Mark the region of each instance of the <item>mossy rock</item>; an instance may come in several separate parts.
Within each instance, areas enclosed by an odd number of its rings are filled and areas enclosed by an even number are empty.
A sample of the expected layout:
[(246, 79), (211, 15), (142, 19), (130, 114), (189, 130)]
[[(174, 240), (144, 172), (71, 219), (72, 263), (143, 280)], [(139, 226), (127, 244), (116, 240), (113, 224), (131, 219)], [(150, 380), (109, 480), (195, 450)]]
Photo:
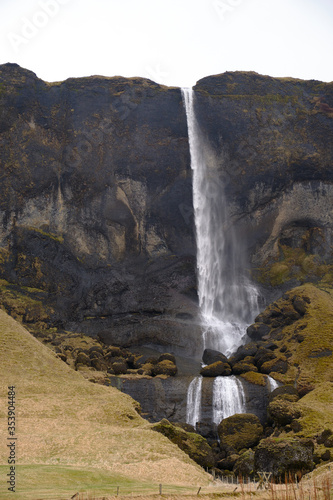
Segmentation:
[(171, 361), (172, 363), (176, 365), (176, 359), (174, 355), (169, 353), (164, 353), (158, 357), (158, 363), (165, 360)]
[(202, 368), (200, 372), (200, 374), (204, 377), (209, 377), (226, 376), (231, 375), (232, 371), (230, 365), (221, 361), (216, 362)]
[(301, 417), (301, 412), (299, 408), (293, 403), (280, 398), (276, 398), (270, 402), (267, 408), (267, 413), (269, 418), (275, 422), (278, 426), (284, 426), (292, 423), (292, 421)]
[(85, 353), (82, 351), (77, 353), (75, 364), (77, 365), (79, 364), (87, 366), (91, 366), (91, 362), (89, 356)]
[(258, 417), (253, 414), (236, 414), (222, 420), (217, 429), (221, 444), (221, 446), (225, 446), (237, 451), (255, 446), (259, 441), (263, 434), (263, 428)]
[(261, 365), (260, 371), (265, 374), (269, 374), (272, 372), (284, 374), (287, 372), (288, 368), (288, 363), (285, 357), (281, 356), (266, 362)]
[(240, 458), (238, 454), (237, 454), (234, 453), (229, 455), (223, 459), (219, 461), (218, 461), (217, 465), (220, 470), (227, 470), (232, 471), (236, 463), (239, 459)]
[(175, 376), (177, 373), (177, 368), (176, 364), (172, 361), (167, 359), (163, 359), (163, 360), (159, 362), (155, 365), (153, 365), (153, 368), (152, 373), (154, 376), (159, 375)]
[(113, 371), (115, 375), (117, 375), (126, 374), (127, 372), (128, 367), (126, 362), (123, 360), (124, 361), (119, 361), (112, 363), (111, 368)]
[(260, 373), (252, 371), (248, 371), (250, 372), (242, 373), (240, 376), (249, 383), (265, 387), (267, 383), (267, 379), (266, 376)]
[(248, 449), (240, 455), (234, 465), (233, 471), (236, 476), (247, 477), (253, 474), (254, 470), (254, 452), (252, 449)]
[(245, 362), (245, 360), (234, 364), (233, 369), (232, 367), (233, 374), (238, 375), (240, 375), (247, 372), (256, 372), (258, 371), (257, 367), (253, 364)]
[(196, 433), (186, 432), (185, 430), (170, 423), (167, 419), (164, 419), (159, 422), (152, 425), (152, 429), (164, 435), (186, 453), (190, 456), (190, 458), (203, 467), (207, 467), (212, 468), (215, 464), (215, 459), (211, 448), (205, 438)]
[(313, 470), (314, 466), (313, 460), (314, 442), (308, 439), (296, 439), (298, 438), (287, 439), (267, 438), (260, 442), (255, 451), (255, 470), (271, 472), (275, 478), (280, 478), (284, 479), (286, 474), (304, 474)]

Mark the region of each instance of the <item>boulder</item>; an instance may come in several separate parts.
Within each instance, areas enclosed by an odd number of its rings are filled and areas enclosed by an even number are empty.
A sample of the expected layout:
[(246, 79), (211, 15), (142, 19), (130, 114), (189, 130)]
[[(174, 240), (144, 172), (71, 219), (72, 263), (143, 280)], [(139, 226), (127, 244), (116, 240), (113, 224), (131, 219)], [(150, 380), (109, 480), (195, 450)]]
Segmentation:
[(281, 426), (290, 425), (292, 421), (301, 417), (301, 413), (300, 409), (296, 407), (294, 403), (284, 400), (280, 398), (276, 398), (270, 402), (267, 408), (267, 415), (276, 425)]
[(177, 373), (177, 367), (175, 363), (167, 359), (165, 359), (152, 366), (153, 367), (152, 374), (156, 376), (156, 375), (160, 375), (175, 376)]
[(210, 365), (218, 361), (220, 361), (224, 363), (225, 363), (229, 362), (226, 356), (220, 352), (212, 349), (205, 349), (203, 355), (202, 359), (204, 364), (209, 365)]
[(271, 329), (270, 326), (267, 325), (263, 323), (254, 323), (247, 328), (247, 335), (253, 340), (260, 340), (267, 335), (268, 335)]
[(227, 470), (232, 471), (234, 467), (235, 464), (239, 458), (239, 455), (237, 454), (232, 454), (230, 455), (229, 455), (225, 458), (221, 460), (218, 461), (217, 465), (219, 469), (223, 470)]
[(183, 429), (172, 424), (167, 419), (163, 419), (159, 422), (152, 425), (152, 430), (159, 432), (168, 438), (172, 442), (190, 456), (190, 458), (203, 467), (213, 467), (215, 462), (214, 455), (211, 448), (203, 437), (195, 433), (187, 432)]
[(91, 366), (95, 368), (96, 370), (101, 371), (106, 371), (108, 370), (108, 366), (106, 362), (102, 359), (104, 358), (96, 357), (92, 359), (91, 360)]
[(248, 449), (240, 455), (236, 462), (235, 462), (233, 470), (234, 473), (238, 478), (239, 476), (244, 477), (248, 477), (253, 474), (254, 470), (254, 452), (252, 449)]
[(308, 439), (299, 439), (295, 438), (289, 439), (270, 438), (261, 441), (255, 451), (255, 457), (254, 459), (256, 471), (264, 471), (271, 472), (275, 478), (281, 478), (284, 480), (286, 474), (306, 474), (314, 469), (313, 456), (314, 445), (312, 441)]
[(265, 374), (269, 374), (273, 372), (284, 374), (287, 372), (288, 368), (288, 363), (285, 357), (281, 356), (266, 362), (261, 365), (260, 371)]
[(237, 375), (248, 372), (256, 372), (258, 371), (257, 367), (253, 364), (243, 361), (235, 364), (232, 369), (234, 374)]
[(76, 357), (75, 365), (82, 364), (80, 365), (91, 366), (91, 362), (89, 356), (85, 353), (81, 351), (80, 353), (79, 351)]
[(111, 367), (115, 375), (126, 374), (127, 372), (128, 367), (125, 361), (117, 361), (113, 363), (112, 363)]
[(236, 352), (233, 356), (229, 358), (228, 363), (232, 366), (236, 363), (244, 359), (249, 356), (254, 357), (257, 352), (258, 348), (258, 344), (254, 342), (249, 343), (239, 347)]
[(158, 361), (159, 362), (166, 360), (170, 361), (176, 365), (176, 359), (174, 355), (169, 353), (163, 353), (163, 354), (159, 356)]
[(216, 362), (202, 368), (200, 372), (201, 375), (205, 377), (209, 377), (226, 376), (231, 375), (232, 371), (230, 365), (221, 361)]
[(263, 434), (263, 428), (258, 417), (253, 414), (236, 414), (222, 420), (217, 429), (221, 444), (222, 447), (225, 446), (237, 451), (255, 446), (259, 441)]

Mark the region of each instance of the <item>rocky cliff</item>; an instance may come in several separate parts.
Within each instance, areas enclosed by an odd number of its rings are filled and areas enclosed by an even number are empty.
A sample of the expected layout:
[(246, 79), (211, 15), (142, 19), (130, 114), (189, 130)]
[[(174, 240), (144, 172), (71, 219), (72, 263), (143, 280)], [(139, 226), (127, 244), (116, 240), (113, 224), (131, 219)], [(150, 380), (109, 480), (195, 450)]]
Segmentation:
[[(192, 205), (192, 185), (186, 119), (180, 89), (164, 87), (146, 79), (96, 76), (49, 84), (38, 79), (35, 74), (16, 65), (7, 64), (0, 67), (0, 159), (1, 165), (0, 204), (0, 270), (2, 279), (37, 291), (50, 308), (49, 325), (99, 335), (106, 342), (126, 346), (144, 344), (170, 348), (177, 353), (200, 357), (202, 352), (197, 321), (195, 261), (196, 254)], [(265, 287), (268, 298), (308, 279), (329, 281), (332, 274), (333, 180), (333, 85), (319, 82), (272, 78), (256, 74), (236, 72), (205, 78), (195, 85), (198, 120), (215, 157), (216, 171), (222, 194), (228, 197), (231, 216), (247, 254), (254, 278)]]
[(194, 87), (197, 98), (196, 108), (201, 128), (215, 153), (219, 178), (228, 198), (231, 214), (253, 266), (257, 271), (256, 276), (259, 281), (275, 286), (292, 281), (299, 282), (323, 278), (328, 269), (317, 269), (321, 264), (332, 264), (333, 190), (333, 172), (332, 168), (333, 152), (333, 85), (312, 80), (305, 81), (288, 78), (273, 78), (252, 73), (236, 72), (204, 78)]
[[(31, 72), (11, 63), (0, 67), (1, 151), (0, 220), (1, 274), (6, 280), (43, 291), (54, 312), (50, 321), (59, 327), (102, 335), (104, 340), (123, 345), (146, 343), (173, 344), (176, 351), (184, 349), (197, 325), (192, 325), (196, 312), (195, 246), (193, 226), (191, 177), (186, 122), (180, 89), (163, 87), (145, 79), (91, 77), (50, 84), (43, 82)], [(186, 350), (191, 354), (195, 347)]]

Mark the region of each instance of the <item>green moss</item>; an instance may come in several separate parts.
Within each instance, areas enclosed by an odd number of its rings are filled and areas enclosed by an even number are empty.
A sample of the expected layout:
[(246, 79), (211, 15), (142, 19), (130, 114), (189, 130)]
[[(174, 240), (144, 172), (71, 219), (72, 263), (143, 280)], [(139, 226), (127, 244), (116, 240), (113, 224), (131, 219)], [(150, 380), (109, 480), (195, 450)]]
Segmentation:
[(266, 376), (260, 373), (255, 372), (253, 371), (249, 371), (251, 372), (247, 372), (240, 375), (243, 379), (253, 384), (262, 386), (266, 386), (266, 382), (267, 380)]
[(257, 269), (254, 274), (259, 282), (264, 284), (268, 284), (272, 286), (279, 286), (291, 280), (297, 280), (303, 283), (310, 281), (324, 284), (333, 283), (333, 265), (323, 264), (318, 256), (314, 254), (309, 254), (302, 248), (292, 248), (285, 245), (279, 245), (279, 255), (274, 259), (267, 260), (262, 267)]

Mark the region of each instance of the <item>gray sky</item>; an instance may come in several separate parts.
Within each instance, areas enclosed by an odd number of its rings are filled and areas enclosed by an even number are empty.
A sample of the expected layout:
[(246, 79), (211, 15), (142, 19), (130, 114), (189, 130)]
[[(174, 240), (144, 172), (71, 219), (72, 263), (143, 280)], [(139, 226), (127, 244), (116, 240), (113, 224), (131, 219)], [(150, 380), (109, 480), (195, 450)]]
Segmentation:
[(160, 83), (178, 86), (191, 86), (202, 77), (227, 71), (250, 70), (273, 76), (289, 76), (306, 79), (333, 81), (332, 51), (333, 47), (333, 0), (0, 0), (1, 54), (0, 63), (15, 62), (33, 71), (41, 78), (47, 81), (58, 81), (70, 77), (87, 76), (95, 74), (110, 76), (118, 75), (147, 77)]

